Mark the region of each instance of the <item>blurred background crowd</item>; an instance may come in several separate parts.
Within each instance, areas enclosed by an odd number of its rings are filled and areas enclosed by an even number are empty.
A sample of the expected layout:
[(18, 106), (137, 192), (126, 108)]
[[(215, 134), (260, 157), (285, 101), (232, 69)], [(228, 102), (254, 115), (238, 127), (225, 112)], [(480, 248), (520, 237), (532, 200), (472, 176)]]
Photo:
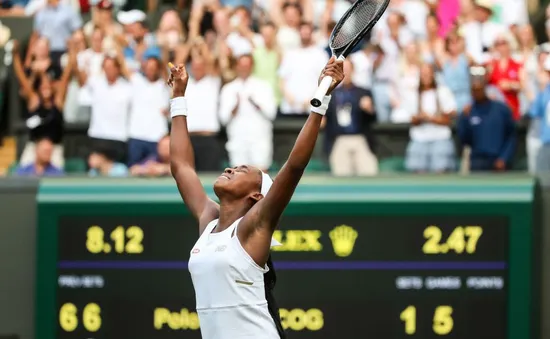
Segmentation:
[[(67, 167), (64, 148), (65, 124), (76, 123), (86, 124), (88, 153), (79, 171), (94, 176), (169, 176), (169, 109), (170, 89), (166, 84), (168, 62), (186, 65), (191, 77), (187, 90), (189, 110), (188, 125), (195, 153), (195, 165), (199, 172), (216, 172), (229, 165), (250, 164), (266, 170), (277, 170), (272, 155), (279, 145), (274, 143), (273, 126), (278, 120), (304, 121), (321, 70), (331, 55), (328, 43), (332, 28), (353, 1), (341, 0), (180, 0), (161, 10), (156, 0), (2, 0), (1, 16), (33, 16), (33, 33), (26, 45), (15, 40), (5, 41), (24, 105), (23, 117), (28, 138), (11, 172), (18, 175), (65, 175)], [(550, 113), (546, 109), (550, 99), (550, 43), (539, 43), (528, 17), (527, 2), (520, 0), (391, 0), (389, 7), (371, 33), (345, 61), (346, 80), (333, 92), (331, 104), (324, 120), (321, 143), (323, 168), (339, 176), (373, 176), (383, 171), (377, 151), (379, 142), (373, 130), (380, 124), (400, 124), (408, 127), (408, 139), (401, 162), (404, 171), (419, 173), (506, 171), (516, 168), (513, 157), (519, 145), (516, 124), (527, 124), (526, 166), (530, 172), (550, 170)], [(161, 15), (154, 28), (150, 18), (153, 12)], [(0, 38), (9, 39), (9, 34), (0, 29)], [(550, 35), (550, 20), (545, 27)]]

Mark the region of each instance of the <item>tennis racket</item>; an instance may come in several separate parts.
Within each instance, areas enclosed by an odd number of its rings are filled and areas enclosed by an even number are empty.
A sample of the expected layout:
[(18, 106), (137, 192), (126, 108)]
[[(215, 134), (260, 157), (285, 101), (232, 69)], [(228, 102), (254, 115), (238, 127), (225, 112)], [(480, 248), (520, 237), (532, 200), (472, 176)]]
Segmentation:
[[(374, 26), (380, 18), (386, 9), (390, 0), (357, 0), (343, 15), (334, 28), (329, 39), (329, 47), (335, 57), (339, 60), (344, 60), (353, 49)], [(326, 75), (322, 80), (310, 104), (315, 107), (321, 106), (321, 100), (326, 94), (332, 82), (332, 77)]]

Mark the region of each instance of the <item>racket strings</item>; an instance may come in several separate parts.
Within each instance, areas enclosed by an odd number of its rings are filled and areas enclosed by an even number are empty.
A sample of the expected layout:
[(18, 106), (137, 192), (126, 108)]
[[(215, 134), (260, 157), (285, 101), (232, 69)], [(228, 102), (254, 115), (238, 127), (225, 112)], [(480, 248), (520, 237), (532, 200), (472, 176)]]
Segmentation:
[(343, 21), (342, 25), (334, 30), (331, 41), (331, 47), (334, 49), (339, 49), (347, 45), (354, 40), (377, 15), (379, 11), (384, 9), (385, 0), (366, 0), (357, 2), (351, 10), (347, 18)]

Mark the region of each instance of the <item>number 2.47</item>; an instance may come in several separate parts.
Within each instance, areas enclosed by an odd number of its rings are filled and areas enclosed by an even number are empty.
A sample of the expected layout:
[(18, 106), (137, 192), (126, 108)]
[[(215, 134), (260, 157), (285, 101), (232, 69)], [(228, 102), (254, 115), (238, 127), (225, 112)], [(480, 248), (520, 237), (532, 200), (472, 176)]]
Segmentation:
[[(450, 333), (453, 329), (454, 325), (454, 321), (452, 316), (453, 310), (452, 306), (443, 305), (436, 307), (433, 316), (433, 323), (432, 328), (434, 333), (438, 335), (446, 335)], [(400, 319), (404, 322), (404, 330), (407, 335), (412, 335), (416, 333), (417, 325), (417, 310), (415, 306), (410, 305), (402, 311), (400, 315)]]

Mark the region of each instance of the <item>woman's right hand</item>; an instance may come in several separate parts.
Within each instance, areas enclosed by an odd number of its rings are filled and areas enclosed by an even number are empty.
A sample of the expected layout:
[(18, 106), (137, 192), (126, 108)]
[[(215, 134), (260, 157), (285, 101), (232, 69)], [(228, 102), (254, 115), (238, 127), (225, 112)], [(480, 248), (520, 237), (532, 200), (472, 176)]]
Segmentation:
[(181, 96), (185, 96), (186, 89), (188, 82), (189, 77), (184, 65), (181, 64), (178, 66), (171, 65), (171, 70), (170, 68), (171, 73), (169, 78), (168, 83), (173, 89), (173, 97)]

